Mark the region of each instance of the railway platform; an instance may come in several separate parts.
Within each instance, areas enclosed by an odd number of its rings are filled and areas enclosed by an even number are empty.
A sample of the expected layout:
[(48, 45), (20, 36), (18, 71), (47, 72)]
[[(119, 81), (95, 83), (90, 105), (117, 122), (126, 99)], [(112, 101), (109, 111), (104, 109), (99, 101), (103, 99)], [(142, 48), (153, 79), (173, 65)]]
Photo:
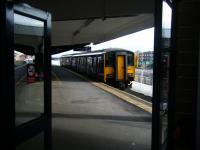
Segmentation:
[[(79, 74), (73, 72), (65, 68), (54, 66), (52, 68), (52, 85), (53, 129), (53, 149), (58, 150), (72, 149), (75, 150), (125, 150), (151, 150), (151, 105), (142, 101), (136, 97), (130, 95), (102, 83), (94, 82)], [(36, 147), (31, 147), (31, 145), (37, 145), (37, 150), (42, 149), (42, 139), (43, 135), (42, 134), (23, 144), (18, 147), (18, 150), (29, 149), (36, 149)], [(34, 84), (34, 90), (37, 91), (39, 82)], [(28, 87), (23, 87), (24, 92), (27, 92)], [(26, 105), (26, 102), (22, 103)], [(23, 104), (23, 108), (26, 108)]]

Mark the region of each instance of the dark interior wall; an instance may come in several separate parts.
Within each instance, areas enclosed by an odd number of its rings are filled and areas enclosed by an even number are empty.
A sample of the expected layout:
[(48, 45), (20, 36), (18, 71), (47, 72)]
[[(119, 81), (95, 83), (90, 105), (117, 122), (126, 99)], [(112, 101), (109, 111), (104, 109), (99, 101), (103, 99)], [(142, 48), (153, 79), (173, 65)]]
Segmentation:
[[(199, 143), (200, 135), (200, 23), (199, 24), (199, 32), (198, 30), (199, 36), (199, 57), (198, 72), (198, 96), (197, 100), (198, 98), (197, 109), (197, 131), (196, 146), (196, 150), (199, 150), (200, 148), (200, 141)], [(200, 21), (200, 19), (199, 17), (199, 23)]]
[(1, 148), (5, 147), (7, 149), (14, 149), (14, 143), (13, 145), (14, 139), (14, 124), (15, 126), (14, 119), (14, 105), (12, 102), (14, 99), (14, 88), (9, 86), (14, 83), (14, 78), (10, 78), (14, 75), (14, 56), (12, 44), (13, 42), (13, 38), (12, 34), (13, 30), (12, 29), (13, 17), (11, 7), (12, 9), (12, 5), (13, 4), (9, 3), (6, 5), (7, 0), (0, 0), (0, 66), (1, 70), (0, 77), (0, 116), (1, 120), (0, 127), (0, 135), (1, 139), (0, 142), (0, 146)]
[[(4, 11), (3, 13), (3, 8), (4, 8), (1, 0), (0, 3), (0, 17), (1, 15), (0, 20), (0, 34), (1, 32), (0, 36), (0, 56), (4, 55), (3, 54), (3, 53), (2, 49), (4, 48), (4, 46), (1, 42), (3, 42), (3, 19), (4, 21), (3, 15)], [(3, 115), (3, 109), (2, 111), (3, 106), (2, 106), (3, 104), (2, 100), (3, 96), (0, 90), (0, 116), (2, 119)], [(0, 126), (0, 132), (2, 133), (3, 130), (2, 129), (4, 126), (5, 125), (1, 123)], [(0, 63), (1, 65), (2, 64), (2, 59), (0, 59)], [(0, 75), (0, 80), (1, 82), (2, 75)], [(0, 88), (2, 88), (2, 84), (0, 84)], [(1, 145), (2, 145), (1, 141), (0, 144)], [(0, 67), (2, 66), (0, 65)]]
[(174, 107), (174, 112), (175, 114), (174, 119), (175, 131), (181, 131), (177, 134), (181, 136), (176, 136), (176, 148), (179, 148), (187, 150), (191, 149), (195, 149), (196, 125), (196, 120), (197, 108), (196, 110), (197, 103), (197, 99), (198, 91), (197, 93), (198, 83), (198, 67), (199, 37), (198, 32), (199, 28), (198, 21), (199, 17), (197, 12), (199, 6), (198, 0), (180, 0), (176, 2), (175, 11), (175, 21), (174, 25), (175, 29), (175, 47), (176, 54), (175, 59), (176, 59), (175, 70), (175, 76)]

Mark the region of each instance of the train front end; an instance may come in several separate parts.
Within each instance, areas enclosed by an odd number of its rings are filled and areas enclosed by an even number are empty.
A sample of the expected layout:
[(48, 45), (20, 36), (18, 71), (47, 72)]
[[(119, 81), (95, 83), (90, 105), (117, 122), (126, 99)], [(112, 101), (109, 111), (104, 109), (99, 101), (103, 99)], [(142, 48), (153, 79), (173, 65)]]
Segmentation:
[(105, 65), (104, 74), (105, 80), (108, 84), (112, 84), (119, 87), (120, 89), (124, 89), (128, 87), (131, 87), (132, 83), (132, 82), (134, 79), (135, 74), (134, 57), (134, 53), (130, 51), (124, 50), (117, 50), (115, 51), (107, 52), (105, 55)]

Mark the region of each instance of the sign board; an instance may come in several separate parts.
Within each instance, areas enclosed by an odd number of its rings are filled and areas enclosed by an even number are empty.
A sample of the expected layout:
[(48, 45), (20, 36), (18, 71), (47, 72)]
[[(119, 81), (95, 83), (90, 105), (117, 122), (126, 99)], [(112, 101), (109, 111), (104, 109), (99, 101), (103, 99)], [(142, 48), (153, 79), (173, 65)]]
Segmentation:
[(77, 51), (82, 51), (91, 52), (91, 48), (92, 47), (88, 46), (87, 47), (75, 48), (72, 50)]

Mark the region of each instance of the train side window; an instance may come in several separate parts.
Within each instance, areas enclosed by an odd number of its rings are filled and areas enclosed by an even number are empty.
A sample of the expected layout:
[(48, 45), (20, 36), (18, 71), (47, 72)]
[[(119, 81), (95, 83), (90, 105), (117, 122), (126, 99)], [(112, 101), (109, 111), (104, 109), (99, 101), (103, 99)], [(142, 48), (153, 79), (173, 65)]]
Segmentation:
[(83, 56), (82, 61), (83, 59), (83, 65), (85, 65), (85, 60)]
[(127, 59), (127, 63), (129, 66), (133, 66), (134, 64), (134, 58), (133, 54), (128, 54)]
[(91, 66), (92, 66), (92, 57), (87, 57), (87, 64)]
[(98, 71), (99, 73), (103, 73), (104, 66), (103, 63), (103, 57), (102, 56), (98, 56), (97, 59), (97, 65)]
[(74, 57), (73, 62), (74, 66), (76, 64), (75, 60), (76, 61)]
[(79, 66), (81, 64), (81, 60), (79, 56)]
[(105, 56), (105, 65), (108, 66), (114, 66), (114, 62), (115, 56), (114, 58), (114, 53), (107, 53)]
[(80, 57), (80, 64), (82, 65), (83, 64), (82, 57)]
[(87, 64), (89, 64), (89, 57), (86, 57)]
[(94, 55), (92, 65), (95, 66), (96, 66), (96, 57)]
[(69, 63), (69, 58), (66, 58), (66, 63)]

